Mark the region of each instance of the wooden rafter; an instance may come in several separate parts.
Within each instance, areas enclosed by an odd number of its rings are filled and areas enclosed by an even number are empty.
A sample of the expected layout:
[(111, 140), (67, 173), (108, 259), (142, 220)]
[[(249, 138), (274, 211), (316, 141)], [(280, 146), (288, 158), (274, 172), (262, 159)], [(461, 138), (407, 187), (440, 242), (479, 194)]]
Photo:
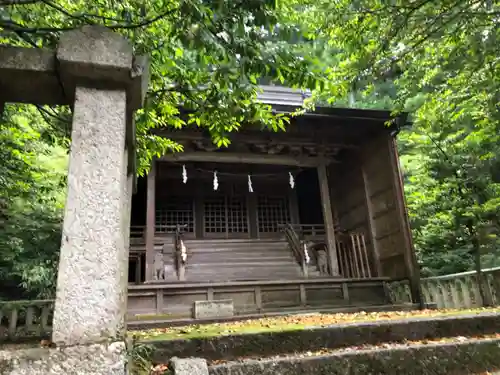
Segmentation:
[[(243, 143), (256, 144), (266, 142), (271, 142), (276, 145), (279, 144), (290, 146), (294, 146), (315, 147), (319, 145), (342, 149), (347, 148), (351, 149), (356, 147), (354, 144), (344, 143), (327, 136), (323, 135), (319, 137), (309, 135), (308, 136), (295, 135), (284, 133), (259, 132), (261, 133), (235, 133), (230, 135), (231, 144)], [(206, 135), (201, 132), (186, 129), (175, 131), (162, 129), (155, 132), (155, 134), (172, 139), (176, 141), (196, 141), (205, 140), (210, 142), (210, 139)]]
[(281, 155), (266, 155), (245, 153), (225, 152), (204, 152), (195, 151), (191, 152), (182, 152), (164, 155), (160, 160), (164, 161), (191, 162), (211, 162), (230, 163), (261, 164), (284, 165), (303, 167), (317, 167), (318, 165), (334, 163), (336, 160), (332, 158), (299, 156)]

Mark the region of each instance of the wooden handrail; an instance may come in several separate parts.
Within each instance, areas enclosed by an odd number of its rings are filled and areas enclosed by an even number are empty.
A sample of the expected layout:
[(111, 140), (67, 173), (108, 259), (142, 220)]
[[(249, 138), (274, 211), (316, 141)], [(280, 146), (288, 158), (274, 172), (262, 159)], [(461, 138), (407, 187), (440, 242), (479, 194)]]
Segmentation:
[(291, 227), (303, 240), (305, 236), (325, 236), (325, 226), (322, 224), (294, 224), (288, 223), (286, 224), (278, 224), (278, 227), (285, 228), (283, 227), (287, 226)]
[(336, 243), (341, 275), (348, 278), (371, 278), (372, 274), (364, 233), (354, 232), (341, 232), (336, 234)]
[[(185, 229), (188, 228), (188, 224), (184, 224), (180, 225), (156, 225), (155, 228), (155, 233), (160, 232), (165, 232), (175, 233), (179, 226), (180, 228), (182, 233), (185, 232)], [(131, 226), (130, 229), (130, 236), (135, 238), (140, 237), (144, 237), (146, 229), (146, 226)]]
[(281, 229), (284, 233), (290, 248), (302, 270), (304, 276), (307, 277), (308, 273), (307, 265), (309, 262), (309, 257), (307, 253), (304, 242), (291, 224), (280, 225)]
[[(336, 247), (340, 271), (343, 277), (352, 278), (371, 278), (372, 275), (365, 238), (363, 233), (352, 231), (345, 231), (335, 227)], [(293, 230), (296, 234), (303, 245), (307, 237), (325, 236), (325, 227), (321, 224), (279, 224), (278, 227), (284, 231), (288, 228), (288, 230)]]

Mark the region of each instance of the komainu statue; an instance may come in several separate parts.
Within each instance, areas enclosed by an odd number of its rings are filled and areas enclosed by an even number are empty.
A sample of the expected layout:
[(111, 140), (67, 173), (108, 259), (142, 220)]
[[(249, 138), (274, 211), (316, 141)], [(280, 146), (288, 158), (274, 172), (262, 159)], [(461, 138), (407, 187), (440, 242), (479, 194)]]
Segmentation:
[(315, 258), (318, 271), (322, 275), (329, 275), (328, 268), (328, 257), (325, 243), (316, 243), (310, 240), (305, 243), (305, 246), (310, 254), (313, 254), (313, 258)]
[(163, 252), (157, 252), (155, 253), (154, 262), (154, 279), (157, 280), (165, 280), (165, 265), (164, 256)]
[(167, 280), (168, 276), (175, 275), (176, 271), (174, 265), (164, 261), (169, 258), (167, 257), (173, 258), (172, 249), (172, 244), (165, 243), (163, 246), (161, 251), (155, 253), (154, 264), (154, 272), (155, 272), (154, 276), (155, 280)]

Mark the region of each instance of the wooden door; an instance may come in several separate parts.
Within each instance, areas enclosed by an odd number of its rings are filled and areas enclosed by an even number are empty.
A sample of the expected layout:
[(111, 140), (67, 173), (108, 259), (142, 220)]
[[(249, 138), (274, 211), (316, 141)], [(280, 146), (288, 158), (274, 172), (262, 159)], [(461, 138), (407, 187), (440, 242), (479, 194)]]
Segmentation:
[(279, 224), (291, 223), (290, 207), (287, 196), (279, 196), (259, 195), (257, 199), (257, 218), (258, 222), (257, 225), (259, 237), (268, 237), (281, 236)]
[(246, 196), (234, 195), (229, 196), (221, 194), (205, 197), (203, 206), (204, 208), (203, 220), (204, 224), (204, 237), (236, 238), (241, 237), (249, 237), (248, 213)]
[(183, 231), (187, 237), (193, 237), (195, 232), (195, 227), (194, 200), (192, 196), (171, 195), (169, 196), (159, 197), (156, 204), (156, 212), (155, 216), (156, 220), (155, 225), (156, 229), (156, 233), (174, 233), (176, 225), (183, 225)]

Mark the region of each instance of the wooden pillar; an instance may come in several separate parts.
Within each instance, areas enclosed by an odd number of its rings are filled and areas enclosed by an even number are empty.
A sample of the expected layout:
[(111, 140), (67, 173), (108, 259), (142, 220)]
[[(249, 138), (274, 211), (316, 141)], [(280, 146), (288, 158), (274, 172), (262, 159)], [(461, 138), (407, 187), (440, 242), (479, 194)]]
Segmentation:
[(420, 304), (423, 309), (423, 303), (422, 292), (420, 282), (420, 274), (411, 236), (410, 226), (408, 216), (404, 195), (403, 184), (399, 161), (399, 157), (395, 140), (391, 135), (388, 139), (388, 146), (389, 150), (392, 174), (393, 174), (393, 186), (396, 197), (396, 203), (402, 231), (404, 237), (405, 247), (405, 261), (410, 281), (410, 287), (414, 304), (415, 303)]
[(375, 264), (375, 269), (377, 277), (381, 277), (383, 276), (380, 259), (380, 255), (378, 245), (375, 222), (373, 212), (374, 212), (370, 186), (366, 171), (365, 161), (366, 159), (364, 155), (360, 160), (365, 200), (367, 216), (368, 228), (368, 233), (372, 247), (372, 258)]
[(135, 283), (140, 285), (141, 281), (142, 264), (141, 259), (141, 254), (139, 254), (136, 256), (136, 260), (135, 279)]
[(327, 166), (323, 164), (317, 167), (319, 184), (320, 190), (323, 214), (324, 219), (326, 243), (328, 248), (330, 272), (332, 276), (339, 276), (339, 267), (336, 246), (335, 231), (335, 227), (330, 196), (330, 191), (328, 181)]
[(288, 197), (290, 213), (291, 223), (294, 224), (300, 224), (299, 205), (298, 207), (297, 190), (293, 189), (289, 191)]
[(155, 248), (154, 250), (155, 240), (155, 199), (157, 162), (153, 159), (151, 169), (147, 176), (147, 190), (146, 213), (146, 266), (145, 282), (153, 280), (154, 272), (154, 256)]
[(194, 215), (195, 225), (195, 238), (203, 238), (204, 232), (204, 199), (203, 190), (204, 186), (200, 183), (198, 183), (195, 189)]
[(248, 222), (249, 220), (249, 234), (250, 238), (259, 238), (258, 223), (257, 206), (257, 197), (255, 193), (248, 193), (247, 196)]

